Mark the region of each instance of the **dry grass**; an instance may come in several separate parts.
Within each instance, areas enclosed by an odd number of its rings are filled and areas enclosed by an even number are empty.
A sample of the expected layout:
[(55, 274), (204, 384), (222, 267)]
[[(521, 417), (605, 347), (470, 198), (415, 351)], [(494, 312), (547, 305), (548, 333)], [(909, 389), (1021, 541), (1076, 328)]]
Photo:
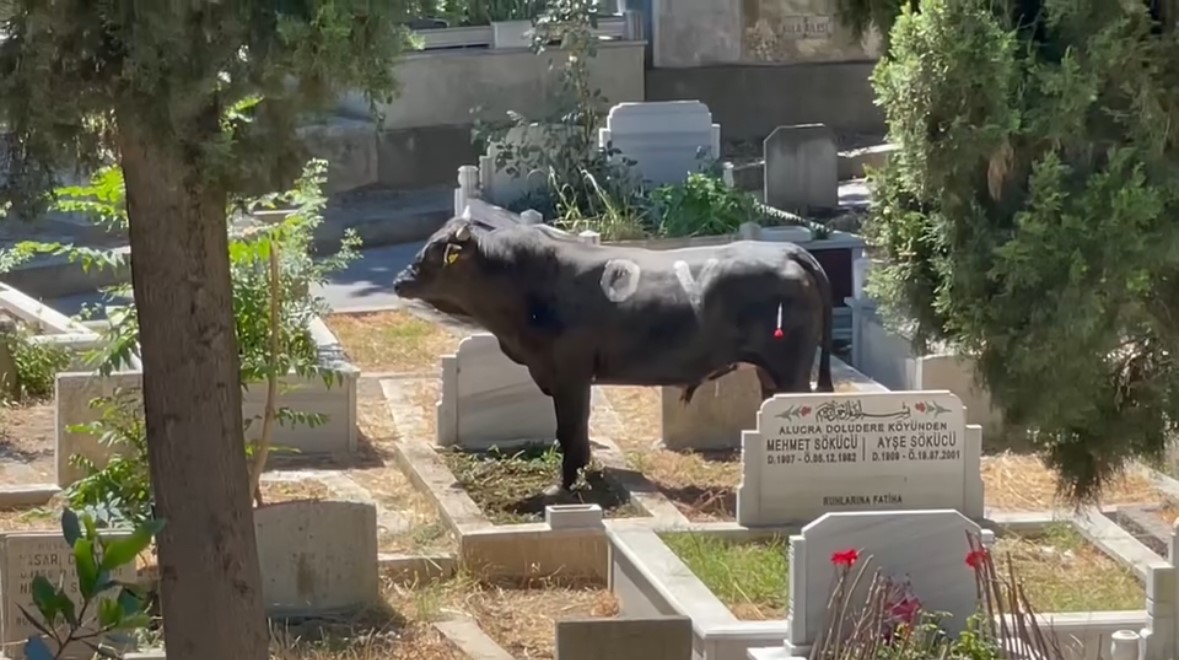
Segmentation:
[(436, 621), (455, 615), (464, 615), (474, 618), (488, 635), (514, 657), (520, 660), (548, 659), (554, 657), (555, 623), (560, 620), (575, 618), (606, 618), (618, 615), (618, 605), (612, 594), (602, 584), (541, 580), (524, 583), (502, 582), (491, 584), (478, 582), (467, 576), (461, 576), (451, 580), (414, 588), (390, 587), (387, 596), (391, 606), (411, 621)]
[(328, 487), (320, 481), (315, 479), (302, 479), (293, 481), (285, 481), (263, 480), (260, 486), (265, 503), (275, 503), (299, 500), (323, 500), (330, 499), (334, 496)]
[(377, 465), (371, 468), (347, 470), (347, 475), (370, 492), (376, 501), (386, 509), (408, 517), (410, 524), (409, 529), (403, 533), (382, 535), (380, 547), (383, 552), (421, 552), (451, 549), (455, 543), (441, 521), (436, 509), (427, 496), (415, 488), (410, 480), (393, 462), (393, 448), (397, 434), (393, 420), (377, 380), (372, 378), (362, 378), (358, 387), (358, 424), (361, 434), (370, 446)]
[(454, 352), (462, 338), (440, 325), (420, 318), (408, 312), (398, 310), (363, 314), (334, 314), (325, 318), (326, 323), (340, 341), (352, 363), (366, 371), (397, 372), (411, 373), (436, 371), (439, 367), (439, 356)]
[[(1005, 453), (987, 457), (982, 458), (982, 473), (987, 507), (1007, 511), (1042, 511), (1069, 507), (1067, 503), (1057, 498), (1057, 478), (1055, 472), (1045, 466), (1037, 457)], [(1166, 500), (1156, 487), (1148, 471), (1144, 468), (1133, 468), (1121, 478), (1107, 487), (1101, 499), (1102, 505), (1139, 504), (1162, 504)]]
[(612, 438), (635, 468), (641, 472), (690, 519), (701, 521), (735, 519), (735, 489), (740, 481), (739, 452), (682, 453), (662, 448), (661, 394), (658, 387), (604, 387), (606, 397), (626, 432), (619, 437)]
[(1133, 573), (1084, 539), (1070, 524), (1055, 524), (1045, 529), (1043, 534), (1034, 538), (1023, 538), (1016, 536), (1000, 536), (993, 551), (996, 568), (1002, 576), (1009, 574), (1007, 560), (1009, 555), (1017, 575), (1021, 578), (1031, 603), (1040, 612), (1104, 611), (1141, 609), (1145, 600), (1145, 589)]
[(55, 531), (60, 530), (60, 516), (59, 509), (51, 504), (47, 506), (0, 510), (0, 532)]

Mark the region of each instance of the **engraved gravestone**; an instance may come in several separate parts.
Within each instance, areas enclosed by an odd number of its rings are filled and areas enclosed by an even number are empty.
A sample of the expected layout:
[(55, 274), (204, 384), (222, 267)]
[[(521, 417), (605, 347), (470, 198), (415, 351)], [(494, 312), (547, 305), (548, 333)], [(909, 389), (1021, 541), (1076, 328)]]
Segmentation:
[(742, 481), (737, 494), (738, 522), (749, 526), (806, 523), (828, 512), (872, 510), (954, 509), (973, 519), (983, 517), (983, 489), (980, 471), (981, 431), (977, 426), (965, 427), (965, 411), (959, 399), (949, 391), (911, 391), (777, 395), (761, 404), (757, 430), (742, 433)]
[[(39, 634), (35, 626), (24, 618), (21, 607), (32, 613), (37, 613), (30, 590), (34, 575), (43, 574), (55, 585), (61, 582), (77, 606), (80, 602), (73, 552), (59, 532), (31, 532), (0, 535), (0, 641), (3, 645), (1, 655), (14, 660), (24, 659), (23, 644), (29, 636)], [(63, 660), (90, 659), (94, 653), (83, 644), (75, 643), (66, 650)], [(115, 569), (110, 576), (114, 581), (135, 582), (136, 570), (132, 563)], [(117, 596), (118, 590), (110, 590), (99, 597), (105, 599)], [(129, 533), (111, 533), (105, 537), (115, 539), (125, 537)]]

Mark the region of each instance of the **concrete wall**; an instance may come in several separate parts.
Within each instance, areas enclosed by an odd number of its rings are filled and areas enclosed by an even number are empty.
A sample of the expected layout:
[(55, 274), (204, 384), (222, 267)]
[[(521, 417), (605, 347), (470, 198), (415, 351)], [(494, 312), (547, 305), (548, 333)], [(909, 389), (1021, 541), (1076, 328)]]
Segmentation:
[[(454, 183), (457, 167), (476, 162), (479, 154), (470, 142), (475, 108), (481, 108), (478, 117), (491, 120), (504, 120), (511, 109), (538, 118), (554, 111), (559, 90), (559, 75), (549, 67), (564, 55), (556, 51), (537, 55), (526, 49), (443, 51), (410, 54), (397, 64), (396, 72), (401, 92), (393, 102), (379, 107), (380, 121), (370, 115), (367, 101), (359, 94), (346, 95), (338, 109), (338, 115), (352, 120), (372, 120), (371, 134), (375, 145), (375, 184), (404, 189)], [(602, 43), (590, 66), (593, 83), (611, 103), (645, 100), (644, 42)]]
[(647, 72), (646, 100), (654, 101), (698, 99), (708, 106), (715, 122), (721, 124), (722, 140), (764, 138), (778, 126), (811, 123), (824, 123), (838, 131), (884, 132), (884, 116), (874, 104), (874, 95), (868, 80), (875, 63), (869, 61), (767, 66), (737, 64), (689, 68), (653, 69)]
[(766, 65), (853, 61), (877, 58), (880, 51), (880, 37), (873, 33), (858, 41), (835, 17), (835, 0), (747, 0), (720, 2), (713, 0), (653, 0), (651, 34), (653, 41), (653, 63), (656, 68), (678, 68), (728, 64), (759, 64)]

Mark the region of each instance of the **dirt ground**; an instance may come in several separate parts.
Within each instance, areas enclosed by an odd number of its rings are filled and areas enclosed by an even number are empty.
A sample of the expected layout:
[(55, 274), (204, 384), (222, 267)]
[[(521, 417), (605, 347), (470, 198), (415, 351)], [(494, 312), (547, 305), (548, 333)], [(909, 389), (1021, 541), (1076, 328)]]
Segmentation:
[(55, 439), (55, 409), (53, 401), (37, 401), (26, 405), (0, 406), (0, 483), (16, 484), (55, 483), (54, 449)]
[(462, 338), (437, 324), (417, 317), (408, 312), (400, 310), (361, 314), (332, 314), (324, 320), (344, 347), (351, 362), (366, 372), (420, 373), (438, 371), (440, 356), (454, 352)]
[(492, 584), (477, 582), (465, 575), (451, 580), (410, 588), (392, 586), (385, 591), (389, 605), (411, 621), (434, 621), (456, 615), (464, 615), (475, 619), (486, 634), (518, 660), (540, 660), (554, 658), (555, 623), (560, 620), (576, 618), (610, 618), (618, 614), (617, 601), (604, 585), (547, 580), (524, 583), (502, 582)]

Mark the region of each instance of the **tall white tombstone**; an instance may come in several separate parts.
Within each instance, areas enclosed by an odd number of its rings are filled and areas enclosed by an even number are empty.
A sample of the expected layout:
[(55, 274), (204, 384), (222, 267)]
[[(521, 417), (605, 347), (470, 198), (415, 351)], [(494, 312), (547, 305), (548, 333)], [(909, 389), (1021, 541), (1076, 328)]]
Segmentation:
[(635, 168), (640, 177), (655, 185), (659, 185), (683, 182), (689, 173), (699, 170), (702, 165), (720, 157), (720, 125), (713, 123), (711, 113), (706, 105), (698, 101), (623, 102), (613, 107), (608, 115), (607, 126), (599, 131), (599, 148), (611, 146), (619, 151), (619, 157), (635, 161)]
[(905, 391), (777, 395), (760, 405), (757, 429), (742, 434), (742, 480), (737, 495), (737, 521), (748, 526), (803, 524), (829, 512), (878, 510), (952, 509), (979, 520), (983, 514), (983, 486), (980, 472), (981, 430), (965, 426), (965, 411), (958, 397), (947, 391)]
[[(823, 630), (829, 600), (837, 569), (832, 560), (833, 554), (852, 549), (859, 551), (859, 562), (873, 561), (849, 601), (853, 608), (863, 606), (875, 570), (893, 579), (909, 579), (913, 592), (926, 612), (944, 612), (951, 616), (940, 623), (949, 635), (957, 635), (964, 629), (967, 619), (977, 611), (978, 603), (974, 573), (965, 560), (970, 551), (967, 534), (977, 535), (988, 546), (994, 536), (955, 510), (932, 510), (928, 511), (872, 512), (827, 514), (803, 528), (801, 534), (790, 537), (789, 615), (787, 620), (788, 636), (781, 649), (753, 649), (748, 656), (760, 660), (808, 656)], [(853, 577), (860, 566), (851, 567)]]
[(552, 399), (542, 393), (532, 380), (527, 368), (513, 362), (504, 355), (496, 338), (491, 333), (478, 333), (464, 339), (455, 354), (442, 357), (442, 394), (437, 406), (438, 444), (472, 450), (480, 450), (539, 442), (552, 442), (556, 435), (556, 419)]

